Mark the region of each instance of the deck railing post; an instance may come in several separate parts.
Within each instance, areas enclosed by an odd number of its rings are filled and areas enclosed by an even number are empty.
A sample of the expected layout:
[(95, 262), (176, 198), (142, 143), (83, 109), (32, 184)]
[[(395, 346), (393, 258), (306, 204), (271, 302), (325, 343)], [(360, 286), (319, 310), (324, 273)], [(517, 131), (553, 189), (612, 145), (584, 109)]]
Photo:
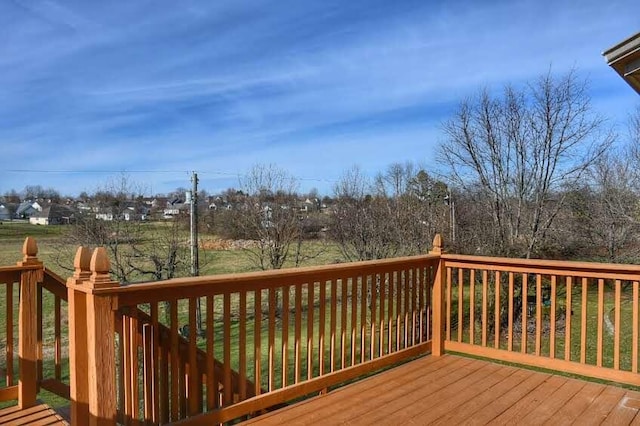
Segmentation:
[(36, 405), (38, 382), (37, 366), (38, 360), (37, 338), (38, 334), (37, 311), (37, 284), (43, 281), (44, 272), (42, 263), (37, 258), (37, 245), (35, 239), (27, 237), (23, 245), (23, 260), (17, 263), (20, 266), (31, 267), (22, 271), (20, 282), (19, 321), (19, 372), (18, 395), (18, 405), (22, 409)]
[[(444, 260), (440, 257), (434, 278), (433, 288), (432, 305), (433, 314), (432, 321), (432, 356), (440, 356), (444, 354), (445, 318), (444, 314), (445, 310), (444, 292), (446, 276), (446, 269)], [(440, 234), (436, 234), (433, 241), (433, 247), (430, 254), (441, 256), (443, 253), (443, 242)]]
[(86, 349), (88, 344), (87, 315), (87, 302), (86, 293), (76, 288), (89, 280), (91, 273), (90, 269), (91, 253), (87, 247), (79, 247), (76, 252), (74, 263), (74, 275), (67, 280), (68, 304), (69, 344), (71, 414), (71, 424), (79, 426), (89, 424), (89, 400), (88, 377), (88, 353)]
[(109, 275), (110, 264), (105, 249), (101, 247), (95, 249), (90, 259), (88, 272), (86, 268), (88, 253), (85, 249), (78, 249), (74, 264), (76, 271), (68, 283), (70, 322), (70, 351), (71, 371), (72, 425), (116, 425), (117, 409), (115, 359), (115, 325), (113, 296), (99, 293), (99, 290), (119, 286), (118, 282), (112, 281)]

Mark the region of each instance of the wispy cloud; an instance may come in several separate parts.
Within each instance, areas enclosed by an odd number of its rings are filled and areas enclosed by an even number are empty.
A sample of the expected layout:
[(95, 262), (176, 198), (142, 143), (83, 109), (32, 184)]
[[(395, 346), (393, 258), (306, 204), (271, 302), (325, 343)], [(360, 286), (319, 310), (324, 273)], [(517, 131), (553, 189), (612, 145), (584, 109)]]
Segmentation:
[[(599, 52), (639, 29), (635, 1), (584, 1), (578, 9), (572, 1), (546, 2), (532, 1), (454, 2), (322, 1), (242, 2), (220, 1), (161, 2), (152, 6), (137, 2), (110, 3), (13, 0), (0, 5), (0, 141), (9, 161), (35, 169), (162, 169), (242, 172), (258, 161), (276, 162), (299, 176), (319, 181), (318, 187), (329, 190), (329, 176), (337, 176), (353, 162), (373, 171), (392, 161), (412, 160), (431, 164), (440, 137), (439, 125), (458, 101), (483, 86), (497, 88), (508, 82), (519, 84), (550, 69), (562, 72), (573, 66), (593, 82), (594, 104), (617, 122), (626, 116), (625, 108), (635, 102), (634, 95), (606, 66)], [(48, 179), (36, 173), (0, 175), (0, 192)], [(87, 181), (72, 175), (59, 181), (63, 193), (87, 189)], [(155, 191), (167, 191), (176, 180), (159, 174), (147, 176)], [(210, 180), (212, 185), (230, 181), (223, 179)]]

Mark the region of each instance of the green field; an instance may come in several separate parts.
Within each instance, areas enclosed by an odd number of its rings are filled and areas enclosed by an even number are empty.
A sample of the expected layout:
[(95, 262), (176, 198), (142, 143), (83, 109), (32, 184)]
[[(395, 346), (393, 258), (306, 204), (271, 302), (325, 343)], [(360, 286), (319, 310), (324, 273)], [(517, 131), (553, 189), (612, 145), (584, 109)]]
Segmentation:
[[(76, 248), (65, 244), (65, 234), (70, 230), (68, 226), (47, 226), (33, 225), (23, 222), (13, 221), (0, 224), (0, 265), (11, 265), (20, 260), (22, 256), (21, 252), (24, 239), (28, 236), (34, 237), (38, 244), (38, 257), (47, 267), (65, 278), (70, 274), (73, 262), (73, 254)], [(200, 275), (247, 272), (260, 270), (244, 250), (239, 249), (231, 250), (206, 250), (200, 249)], [(310, 253), (321, 253), (317, 256), (304, 262), (301, 266), (306, 266), (327, 264), (342, 260), (338, 247), (334, 244), (327, 244), (316, 241), (304, 242), (304, 250)], [(166, 226), (166, 223), (150, 223), (145, 225), (144, 231), (150, 236), (159, 227)], [(295, 266), (291, 258), (284, 267), (290, 267)], [(202, 239), (214, 238), (210, 235), (201, 235)]]

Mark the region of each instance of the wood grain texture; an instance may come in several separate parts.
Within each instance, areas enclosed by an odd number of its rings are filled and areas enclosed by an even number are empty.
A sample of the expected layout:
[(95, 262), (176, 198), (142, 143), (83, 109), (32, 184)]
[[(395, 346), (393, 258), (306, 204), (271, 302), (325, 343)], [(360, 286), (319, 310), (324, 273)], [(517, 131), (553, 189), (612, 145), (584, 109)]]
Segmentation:
[(464, 424), (474, 425), (495, 424), (601, 424), (629, 425), (633, 422), (639, 409), (632, 408), (634, 399), (640, 398), (640, 393), (600, 384), (590, 383), (575, 379), (495, 364), (485, 361), (450, 355), (439, 357), (423, 357), (315, 398), (258, 417), (243, 424), (264, 426), (285, 424), (308, 425), (347, 424), (426, 424), (441, 425)]

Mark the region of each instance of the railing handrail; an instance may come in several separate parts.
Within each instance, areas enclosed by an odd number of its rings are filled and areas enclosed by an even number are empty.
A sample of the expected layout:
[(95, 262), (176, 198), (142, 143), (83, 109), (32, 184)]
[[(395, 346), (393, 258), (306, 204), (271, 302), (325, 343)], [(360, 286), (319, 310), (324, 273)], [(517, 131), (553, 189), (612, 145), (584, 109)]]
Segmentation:
[(163, 294), (152, 294), (161, 290), (165, 292), (179, 289), (181, 297), (190, 296), (195, 297), (199, 294), (219, 294), (230, 291), (248, 291), (256, 289), (266, 289), (273, 286), (280, 286), (288, 280), (292, 283), (305, 281), (316, 282), (331, 278), (356, 274), (380, 273), (381, 270), (393, 271), (395, 266), (419, 265), (429, 261), (435, 261), (439, 259), (438, 255), (430, 254), (395, 258), (306, 267), (290, 268), (275, 270), (178, 278), (160, 281), (132, 283), (108, 288), (98, 288), (90, 289), (91, 293), (102, 296), (116, 295), (136, 297), (133, 294), (141, 294), (150, 295), (159, 299), (166, 298)]
[(22, 265), (14, 265), (0, 266), (0, 273), (7, 272), (18, 272), (27, 270), (42, 269), (42, 265), (26, 264)]
[(440, 257), (451, 266), (451, 263), (480, 264), (483, 266), (492, 266), (497, 269), (501, 267), (508, 268), (512, 271), (514, 267), (526, 267), (528, 271), (544, 273), (545, 269), (555, 274), (566, 275), (571, 275), (575, 273), (591, 273), (597, 278), (613, 278), (614, 276), (629, 275), (633, 277), (640, 278), (640, 265), (628, 264), (615, 264), (596, 262), (531, 259), (465, 255), (453, 254), (444, 254)]

